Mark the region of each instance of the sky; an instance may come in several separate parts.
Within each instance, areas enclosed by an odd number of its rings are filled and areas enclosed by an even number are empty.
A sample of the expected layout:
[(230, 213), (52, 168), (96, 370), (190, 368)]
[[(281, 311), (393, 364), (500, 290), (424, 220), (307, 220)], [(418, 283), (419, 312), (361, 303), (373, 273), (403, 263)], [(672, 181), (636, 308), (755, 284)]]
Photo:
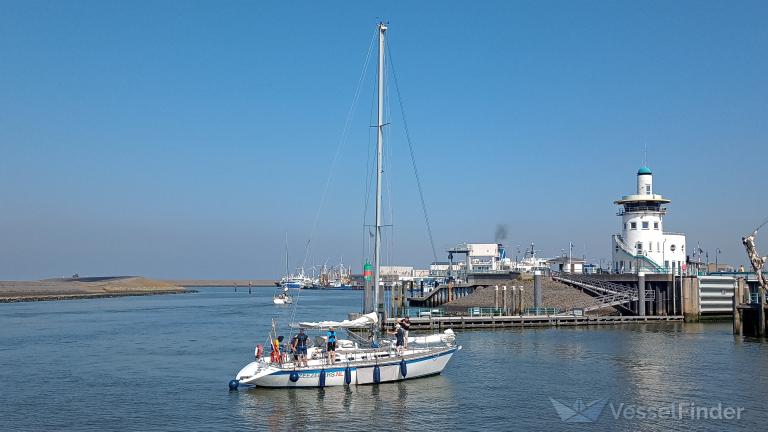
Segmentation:
[[(686, 233), (690, 251), (695, 243), (722, 262), (747, 263), (740, 239), (768, 216), (765, 177), (768, 145), (768, 1), (519, 1), (473, 2), (29, 1), (0, 0), (0, 279), (35, 279), (68, 275), (141, 275), (160, 278), (274, 278), (284, 272), (287, 245), (289, 267), (344, 263), (358, 271), (368, 254), (367, 225), (373, 223), (370, 188), (375, 57), (360, 80), (378, 20), (388, 21), (389, 52), (384, 201), (385, 263), (423, 267), (434, 260), (403, 126), (407, 122), (438, 258), (446, 259), (445, 248), (461, 242), (493, 242), (498, 225), (506, 226), (510, 250), (533, 243), (541, 256), (556, 256), (572, 241), (575, 253), (595, 262), (610, 260), (610, 239), (621, 227), (613, 201), (634, 191), (636, 170), (646, 163), (654, 172), (655, 191), (671, 199), (664, 229)], [(758, 235), (758, 248), (768, 255), (768, 227)], [(392, 77), (396, 75), (401, 97), (398, 102)]]

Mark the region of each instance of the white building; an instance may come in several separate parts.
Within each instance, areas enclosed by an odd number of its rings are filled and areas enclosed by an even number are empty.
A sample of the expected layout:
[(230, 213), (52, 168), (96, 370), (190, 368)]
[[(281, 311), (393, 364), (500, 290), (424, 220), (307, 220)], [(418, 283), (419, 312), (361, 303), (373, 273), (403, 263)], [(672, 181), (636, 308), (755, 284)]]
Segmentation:
[[(444, 277), (448, 276), (449, 270), (449, 262), (433, 262), (429, 268), (429, 277)], [(453, 263), (451, 270), (452, 274), (456, 274), (464, 270), (465, 263), (461, 262)]]
[(612, 238), (612, 270), (618, 273), (635, 273), (639, 271), (664, 273), (684, 271), (686, 258), (685, 234), (664, 232), (663, 218), (667, 210), (663, 205), (672, 202), (654, 193), (652, 172), (648, 167), (641, 167), (637, 174), (637, 194), (623, 196), (620, 200), (613, 202), (621, 207), (618, 213), (622, 220), (621, 234), (614, 234)]
[(500, 245), (496, 243), (469, 243), (466, 244), (468, 251), (467, 270), (470, 272), (474, 272), (493, 271), (498, 270), (498, 264), (500, 257)]
[(382, 277), (388, 277), (396, 279), (394, 280), (412, 279), (414, 275), (414, 266), (380, 266), (380, 273)]
[(583, 269), (585, 264), (585, 260), (580, 258), (564, 256), (560, 256), (546, 261), (547, 264), (552, 272), (575, 273), (584, 273)]

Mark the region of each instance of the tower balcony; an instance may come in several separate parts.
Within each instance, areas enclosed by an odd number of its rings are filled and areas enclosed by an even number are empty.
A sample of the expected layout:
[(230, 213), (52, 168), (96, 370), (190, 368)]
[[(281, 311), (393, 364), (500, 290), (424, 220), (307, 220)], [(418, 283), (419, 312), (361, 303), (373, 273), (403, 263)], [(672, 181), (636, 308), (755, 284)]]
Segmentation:
[(618, 217), (628, 213), (653, 212), (662, 215), (666, 215), (667, 209), (666, 207), (656, 206), (625, 206), (620, 209), (617, 213)]

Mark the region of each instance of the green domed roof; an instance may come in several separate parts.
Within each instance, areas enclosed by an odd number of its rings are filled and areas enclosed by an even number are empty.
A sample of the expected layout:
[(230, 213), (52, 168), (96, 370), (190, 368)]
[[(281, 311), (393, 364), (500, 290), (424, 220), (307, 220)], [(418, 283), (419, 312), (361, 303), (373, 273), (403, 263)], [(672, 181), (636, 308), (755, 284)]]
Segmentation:
[(640, 175), (646, 175), (644, 174), (651, 175), (652, 173), (652, 171), (646, 166), (644, 166), (639, 169), (637, 174)]

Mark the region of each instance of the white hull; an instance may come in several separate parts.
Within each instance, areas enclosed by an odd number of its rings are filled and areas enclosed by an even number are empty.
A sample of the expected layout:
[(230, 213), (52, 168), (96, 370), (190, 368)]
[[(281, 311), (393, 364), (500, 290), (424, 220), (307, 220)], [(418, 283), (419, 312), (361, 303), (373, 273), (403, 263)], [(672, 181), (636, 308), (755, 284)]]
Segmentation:
[(291, 304), (292, 302), (292, 298), (288, 297), (280, 298), (281, 297), (277, 297), (273, 298), (273, 303), (277, 305)]
[[(321, 387), (321, 374), (325, 375), (324, 386), (346, 386), (345, 375), (349, 373), (349, 385), (359, 385), (385, 383), (434, 375), (441, 373), (453, 355), (460, 347), (452, 347), (425, 349), (416, 349), (405, 352), (403, 356), (394, 356), (380, 357), (377, 361), (367, 360), (346, 361), (341, 352), (337, 356), (338, 360), (335, 365), (312, 365), (318, 361), (310, 361), (309, 367), (295, 368), (290, 365), (279, 366), (257, 361), (250, 363), (239, 372), (236, 378), (240, 384), (264, 387), (286, 388), (295, 387)], [(299, 375), (295, 383), (290, 379), (293, 371)], [(378, 365), (379, 381), (375, 380), (375, 369)], [(401, 361), (405, 361), (405, 376), (401, 365)]]

